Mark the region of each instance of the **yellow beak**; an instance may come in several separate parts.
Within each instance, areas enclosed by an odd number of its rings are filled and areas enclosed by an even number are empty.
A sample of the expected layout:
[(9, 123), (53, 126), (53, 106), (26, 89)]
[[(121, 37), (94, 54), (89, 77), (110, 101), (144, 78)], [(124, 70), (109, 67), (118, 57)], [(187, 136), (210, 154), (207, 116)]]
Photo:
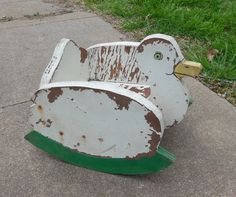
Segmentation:
[(183, 60), (185, 61), (180, 62), (175, 68), (174, 72), (177, 77), (179, 78), (183, 78), (184, 76), (197, 77), (200, 73), (202, 69), (202, 65), (200, 63), (189, 61)]

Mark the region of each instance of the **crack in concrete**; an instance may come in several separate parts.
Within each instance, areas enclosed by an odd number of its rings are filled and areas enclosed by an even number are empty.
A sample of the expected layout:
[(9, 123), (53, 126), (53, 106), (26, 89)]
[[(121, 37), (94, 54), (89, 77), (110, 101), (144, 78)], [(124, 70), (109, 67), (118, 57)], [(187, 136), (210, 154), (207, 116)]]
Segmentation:
[(71, 13), (75, 12), (73, 10), (63, 9), (55, 12), (51, 12), (46, 14), (41, 14), (38, 12), (32, 15), (23, 15), (25, 16), (20, 18), (26, 18), (31, 20), (35, 19), (39, 19), (52, 16), (64, 15), (65, 14)]
[(29, 102), (31, 102), (31, 100), (27, 100), (19, 102), (18, 102), (11, 104), (10, 104), (3, 106), (0, 107), (1, 109), (5, 109), (9, 107), (11, 107), (22, 104)]
[(58, 11), (48, 13), (46, 14), (41, 14), (38, 12), (34, 14), (30, 15), (23, 15), (23, 17), (13, 18), (15, 17), (9, 16), (4, 16), (1, 18), (0, 19), (0, 23), (13, 21), (18, 20), (23, 20), (28, 19), (30, 20), (39, 19), (41, 20), (43, 18), (55, 16), (63, 15), (71, 13), (75, 12), (73, 11), (75, 10), (67, 9), (63, 9)]
[(41, 21), (38, 23), (33, 23), (24, 25), (26, 24), (23, 24), (15, 26), (7, 27), (1, 27), (0, 25), (0, 30), (7, 29), (21, 28), (23, 27), (34, 26), (46, 24), (49, 23), (47, 24), (51, 24), (55, 23), (68, 21), (79, 20), (94, 18), (96, 18), (99, 16), (89, 16), (85, 17), (78, 17), (69, 19), (65, 19), (52, 21)]

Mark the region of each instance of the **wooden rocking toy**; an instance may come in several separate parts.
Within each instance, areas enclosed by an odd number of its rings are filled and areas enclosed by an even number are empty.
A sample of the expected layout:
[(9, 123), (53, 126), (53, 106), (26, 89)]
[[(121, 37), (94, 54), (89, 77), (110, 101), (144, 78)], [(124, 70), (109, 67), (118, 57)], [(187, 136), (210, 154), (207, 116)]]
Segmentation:
[(43, 74), (39, 88), (36, 92), (33, 99), (31, 123), (33, 130), (24, 138), (37, 147), (54, 156), (69, 163), (94, 170), (117, 174), (144, 174), (158, 171), (167, 167), (175, 160), (174, 156), (166, 150), (159, 146), (164, 130), (180, 122), (183, 118), (189, 105), (189, 94), (181, 79), (184, 75), (196, 77), (201, 72), (201, 64), (184, 60), (183, 56), (178, 45), (173, 37), (161, 34), (154, 34), (145, 38), (140, 42), (117, 42), (94, 45), (86, 49), (77, 46), (72, 40), (62, 39), (57, 46), (51, 59)]

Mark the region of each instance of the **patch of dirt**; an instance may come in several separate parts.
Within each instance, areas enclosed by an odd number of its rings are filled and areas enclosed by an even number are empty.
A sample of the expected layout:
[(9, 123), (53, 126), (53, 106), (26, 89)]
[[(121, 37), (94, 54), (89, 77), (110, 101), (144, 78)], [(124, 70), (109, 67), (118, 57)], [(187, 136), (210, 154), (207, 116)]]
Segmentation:
[(0, 18), (0, 22), (8, 22), (13, 20), (15, 19), (11, 16), (4, 16)]
[(38, 12), (32, 15), (24, 15), (24, 18), (27, 18), (31, 20), (36, 19), (40, 19), (46, 17), (61, 15), (71, 13), (73, 12), (73, 10), (67, 9), (63, 9), (56, 12), (53, 12), (45, 14), (41, 14)]
[(231, 81), (216, 79), (212, 79), (205, 77), (199, 77), (199, 81), (200, 81), (206, 86), (216, 93), (221, 97), (226, 99), (227, 100), (232, 104), (235, 106), (236, 106), (236, 83), (235, 81)]
[(21, 20), (26, 19), (26, 18), (31, 20), (36, 19), (41, 19), (45, 17), (55, 16), (71, 13), (75, 11), (71, 9), (67, 9), (63, 8), (64, 9), (58, 10), (58, 11), (45, 14), (41, 14), (38, 12), (31, 15), (23, 15), (23, 17), (13, 18), (15, 17), (9, 16), (4, 16), (1, 18), (0, 19), (0, 23), (3, 22), (9, 22), (15, 20)]
[(43, 0), (43, 2), (53, 4), (59, 4), (64, 6), (62, 7), (71, 8), (80, 8), (76, 5), (80, 4), (80, 1), (72, 0)]

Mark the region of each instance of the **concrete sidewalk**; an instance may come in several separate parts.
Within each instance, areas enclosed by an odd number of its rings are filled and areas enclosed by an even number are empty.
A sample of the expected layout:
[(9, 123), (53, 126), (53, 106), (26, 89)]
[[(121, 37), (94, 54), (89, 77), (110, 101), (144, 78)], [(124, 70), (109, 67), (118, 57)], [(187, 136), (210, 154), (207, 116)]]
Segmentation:
[[(178, 126), (166, 131), (161, 145), (176, 155), (177, 160), (171, 167), (159, 173), (142, 176), (120, 176), (101, 173), (66, 164), (51, 157), (27, 143), (23, 138), (25, 134), (30, 128), (28, 122), (30, 104), (29, 100), (33, 93), (38, 87), (42, 73), (52, 54), (56, 43), (63, 37), (70, 38), (84, 47), (98, 43), (119, 40), (122, 35), (96, 15), (80, 11), (70, 10), (59, 5), (48, 4), (37, 0), (33, 1), (25, 0), (0, 0), (0, 16), (13, 16), (14, 20), (7, 22), (0, 22), (0, 82), (1, 86), (0, 93), (0, 196), (89, 196), (205, 196), (236, 196), (236, 108), (197, 81), (187, 79), (187, 83), (193, 97), (194, 101), (185, 118)], [(41, 17), (28, 18), (23, 15), (34, 15), (38, 12)]]

